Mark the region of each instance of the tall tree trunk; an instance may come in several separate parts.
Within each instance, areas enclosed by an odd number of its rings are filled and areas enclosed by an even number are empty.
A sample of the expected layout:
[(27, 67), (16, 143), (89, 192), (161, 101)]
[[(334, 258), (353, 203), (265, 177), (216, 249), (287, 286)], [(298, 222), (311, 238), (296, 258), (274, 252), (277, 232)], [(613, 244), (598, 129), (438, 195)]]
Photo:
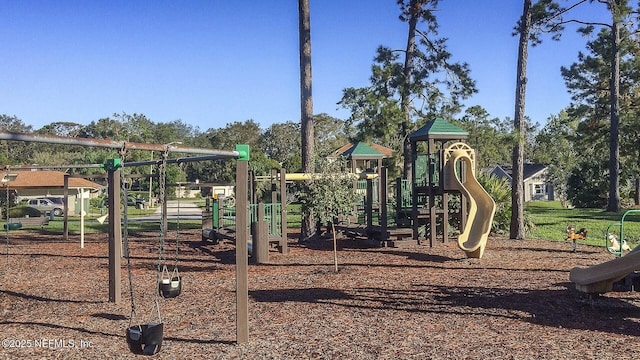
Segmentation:
[[(314, 141), (313, 110), (312, 95), (311, 45), (310, 14), (309, 0), (299, 0), (299, 36), (300, 70), (301, 108), (302, 171), (308, 173), (313, 173)], [(313, 215), (303, 217), (301, 228), (300, 241), (305, 241), (314, 236)]]
[(609, 171), (610, 175), (609, 190), (609, 195), (607, 211), (613, 212), (617, 212), (621, 211), (619, 185), (619, 174), (620, 170), (619, 157), (619, 133), (620, 111), (619, 99), (620, 69), (620, 33), (619, 22), (616, 9), (612, 8), (613, 20), (611, 32), (612, 38), (611, 79), (610, 77), (610, 120), (611, 124), (610, 131), (610, 152)]
[(411, 114), (410, 87), (412, 79), (411, 75), (413, 66), (413, 61), (415, 50), (415, 36), (419, 10), (422, 5), (420, 0), (411, 0), (410, 4), (409, 27), (403, 72), (403, 83), (401, 89), (401, 105), (404, 117), (401, 127), (401, 131), (403, 148), (404, 164), (403, 169), (404, 177), (408, 179), (412, 178), (413, 157), (409, 135), (412, 127)]
[[(640, 203), (640, 174), (637, 174), (636, 177), (635, 183), (634, 204), (639, 207)], [(636, 135), (636, 137), (638, 144), (638, 149), (640, 149), (640, 141), (640, 136)], [(640, 166), (640, 150), (639, 151), (638, 156), (637, 165)]]
[(526, 70), (528, 51), (528, 42), (531, 23), (531, 0), (524, 0), (523, 14), (520, 23), (520, 35), (518, 48), (517, 79), (515, 105), (514, 128), (516, 139), (516, 143), (513, 150), (512, 183), (512, 202), (510, 232), (510, 239), (525, 239), (524, 210), (524, 186), (523, 175), (525, 138), (526, 134), (525, 115), (525, 98), (527, 81)]

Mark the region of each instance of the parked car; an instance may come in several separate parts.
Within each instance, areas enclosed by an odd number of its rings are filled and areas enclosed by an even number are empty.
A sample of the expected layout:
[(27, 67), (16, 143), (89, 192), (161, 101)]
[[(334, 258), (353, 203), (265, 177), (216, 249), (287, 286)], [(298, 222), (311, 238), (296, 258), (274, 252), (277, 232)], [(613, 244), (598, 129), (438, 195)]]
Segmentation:
[(145, 208), (146, 204), (145, 200), (139, 197), (131, 195), (129, 195), (127, 201), (127, 205), (130, 206), (134, 206), (139, 209)]
[[(146, 201), (143, 199), (139, 197), (133, 195), (129, 195), (127, 201), (127, 205), (129, 206), (133, 206), (137, 208), (141, 209), (146, 207)], [(108, 199), (106, 196), (103, 200), (104, 207), (108, 207)]]
[(37, 198), (35, 199), (31, 199), (27, 201), (27, 206), (29, 206), (37, 209), (44, 213), (52, 212), (56, 216), (62, 216), (63, 214), (64, 204), (59, 204), (47, 198)]
[(60, 205), (63, 209), (64, 207), (64, 198), (60, 197), (43, 197), (46, 199), (50, 200), (56, 204)]

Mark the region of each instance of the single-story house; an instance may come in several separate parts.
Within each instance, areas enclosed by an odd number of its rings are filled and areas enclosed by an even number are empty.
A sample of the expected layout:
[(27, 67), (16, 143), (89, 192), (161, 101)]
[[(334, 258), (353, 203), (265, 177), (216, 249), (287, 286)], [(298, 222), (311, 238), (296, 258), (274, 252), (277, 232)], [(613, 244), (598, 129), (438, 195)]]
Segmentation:
[(195, 183), (179, 183), (175, 190), (175, 194), (176, 198), (196, 198), (202, 196), (211, 196), (215, 198), (222, 197), (233, 197), (235, 187), (232, 185), (209, 183), (200, 183), (197, 179)]
[[(547, 181), (548, 165), (527, 163), (523, 165), (524, 191), (524, 201), (541, 200), (554, 200), (554, 195), (553, 186)], [(512, 165), (496, 165), (490, 172), (490, 174), (499, 178), (504, 178), (511, 182), (512, 178)]]
[[(2, 170), (1, 188), (15, 191), (17, 201), (42, 197), (64, 197), (64, 181), (65, 173), (60, 171), (48, 170)], [(84, 198), (86, 202), (91, 198), (97, 196), (104, 186), (100, 184), (81, 178), (73, 177), (68, 177), (68, 193), (69, 197), (67, 201), (70, 213), (75, 213), (76, 204), (79, 199)]]

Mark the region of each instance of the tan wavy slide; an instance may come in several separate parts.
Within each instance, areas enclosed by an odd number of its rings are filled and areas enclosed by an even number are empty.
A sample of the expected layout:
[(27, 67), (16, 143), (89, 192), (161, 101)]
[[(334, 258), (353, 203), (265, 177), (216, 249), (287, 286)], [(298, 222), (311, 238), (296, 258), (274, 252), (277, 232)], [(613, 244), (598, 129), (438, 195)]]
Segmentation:
[(608, 292), (612, 290), (613, 283), (622, 279), (631, 273), (640, 269), (640, 246), (636, 246), (633, 250), (624, 256), (599, 264), (586, 268), (582, 268), (578, 267), (574, 268), (570, 271), (570, 281), (576, 284), (576, 289), (583, 292), (592, 294)]
[[(458, 238), (458, 245), (466, 254), (470, 258), (481, 258), (485, 248), (488, 236), (490, 232), (496, 206), (494, 201), (486, 191), (478, 182), (475, 176), (475, 165), (472, 157), (474, 153), (466, 144), (460, 143), (455, 143), (447, 149), (447, 161), (445, 165), (445, 174), (449, 187), (459, 190), (468, 200), (468, 217), (465, 228)], [(464, 162), (468, 171), (463, 182), (457, 177), (455, 169), (458, 161)]]

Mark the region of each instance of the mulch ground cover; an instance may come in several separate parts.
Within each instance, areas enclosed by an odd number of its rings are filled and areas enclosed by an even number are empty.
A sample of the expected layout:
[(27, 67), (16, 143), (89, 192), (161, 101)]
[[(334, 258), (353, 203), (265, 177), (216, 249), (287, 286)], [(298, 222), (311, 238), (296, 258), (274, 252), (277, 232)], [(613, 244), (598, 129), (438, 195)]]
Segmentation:
[[(153, 306), (158, 301), (165, 332), (161, 350), (154, 358), (163, 359), (635, 359), (640, 353), (640, 294), (635, 292), (613, 292), (595, 298), (577, 292), (568, 279), (570, 268), (594, 265), (614, 258), (602, 248), (582, 246), (574, 254), (569, 243), (537, 240), (517, 241), (496, 237), (490, 239), (483, 259), (467, 259), (454, 243), (400, 248), (368, 248), (358, 241), (343, 239), (338, 242), (339, 272), (334, 271), (331, 240), (299, 245), (291, 238), (289, 254), (270, 253), (270, 264), (249, 267), (249, 343), (236, 344), (235, 250), (233, 244), (202, 242), (198, 230), (181, 231), (178, 267), (183, 280), (182, 294), (173, 299), (157, 299), (158, 235), (152, 232), (130, 234), (132, 285), (130, 289), (125, 259), (122, 270), (122, 302), (115, 304), (108, 301), (108, 247), (106, 234), (87, 234), (84, 249), (79, 247), (79, 235), (74, 235), (65, 243), (60, 235), (19, 231), (10, 233), (7, 247), (0, 252), (0, 305), (0, 332), (3, 342), (0, 359), (123, 359), (144, 357), (130, 353), (124, 333), (131, 323), (131, 289), (139, 319), (132, 324), (155, 321)], [(173, 270), (176, 243), (169, 237), (166, 248), (166, 265)]]

